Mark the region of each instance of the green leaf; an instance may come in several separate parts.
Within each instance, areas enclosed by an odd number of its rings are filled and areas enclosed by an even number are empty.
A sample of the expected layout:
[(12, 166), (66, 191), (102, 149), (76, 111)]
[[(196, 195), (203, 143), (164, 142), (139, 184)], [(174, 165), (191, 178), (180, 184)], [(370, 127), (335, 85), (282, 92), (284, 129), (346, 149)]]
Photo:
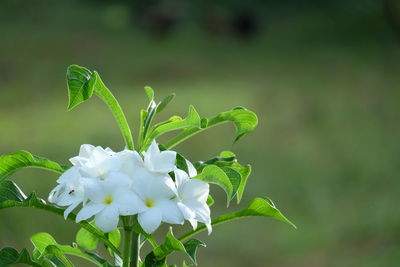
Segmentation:
[(211, 207), (215, 202), (215, 201), (211, 195), (208, 195), (207, 202), (206, 202), (209, 207)]
[(230, 151), (222, 151), (219, 157), (215, 157), (211, 159), (204, 162), (200, 161), (201, 162), (195, 162), (194, 165), (198, 171), (201, 171), (205, 166), (210, 165), (215, 165), (222, 168), (228, 167), (234, 170), (239, 173), (241, 177), (240, 182), (236, 189), (236, 184), (239, 179), (233, 175), (229, 176), (229, 173), (227, 173), (232, 183), (234, 188), (234, 192), (236, 193), (237, 197), (237, 203), (240, 203), (246, 186), (248, 178), (251, 173), (251, 166), (249, 165), (244, 166), (237, 162), (236, 157), (234, 153)]
[(3, 267), (12, 266), (18, 264), (25, 264), (36, 267), (40, 267), (43, 266), (33, 261), (30, 256), (27, 250), (23, 249), (20, 253), (16, 250), (15, 249), (10, 247), (5, 247), (7, 248), (2, 248), (0, 251), (0, 266)]
[(236, 135), (235, 142), (242, 138), (246, 134), (251, 131), (255, 129), (258, 123), (258, 119), (255, 113), (246, 109), (242, 108), (236, 108), (229, 111), (223, 112), (211, 118), (206, 119), (202, 119), (201, 127), (192, 127), (184, 129), (182, 132), (164, 144), (167, 149), (169, 149), (173, 147), (192, 136), (198, 133), (217, 125), (229, 122), (231, 122), (235, 125), (236, 129)]
[(68, 259), (57, 245), (50, 245), (46, 247), (44, 252), (43, 255), (44, 257), (49, 256), (54, 256), (61, 260), (67, 267), (74, 267), (73, 263)]
[(232, 197), (233, 198), (237, 192), (241, 182), (242, 177), (240, 173), (234, 169), (230, 167), (221, 167), (221, 168), (225, 173), (229, 179), (232, 185), (233, 190)]
[[(44, 200), (37, 197), (35, 193), (31, 193), (27, 198), (25, 195), (18, 187), (14, 182), (7, 180), (0, 182), (0, 209), (15, 207), (31, 207), (41, 209), (58, 215), (63, 216), (65, 210), (47, 204)], [(121, 254), (118, 250), (105, 235), (105, 234), (96, 228), (86, 221), (83, 221), (78, 224), (99, 238), (102, 242), (113, 250), (117, 255), (121, 256)], [(70, 213), (67, 219), (75, 223), (76, 215), (72, 213)]]
[(151, 87), (147, 86), (145, 86), (144, 89), (149, 100), (152, 101), (154, 100), (154, 91)]
[(19, 151), (14, 153), (0, 156), (0, 181), (4, 180), (10, 176), (18, 170), (22, 168), (31, 167), (40, 168), (50, 170), (58, 173), (62, 173), (69, 168), (68, 167), (59, 165), (58, 163), (54, 162), (42, 157), (35, 156), (30, 153), (26, 151)]
[(79, 246), (86, 250), (94, 250), (98, 248), (99, 242), (100, 240), (94, 235), (85, 229), (83, 228), (81, 228), (78, 232), (76, 236), (76, 241)]
[(92, 255), (82, 251), (78, 248), (66, 245), (59, 245), (50, 234), (46, 233), (37, 233), (31, 237), (31, 241), (35, 247), (37, 249), (41, 252), (42, 256), (50, 255), (54, 255), (60, 259), (68, 266), (72, 266), (70, 261), (64, 255), (69, 255), (79, 257), (91, 262), (99, 266), (103, 266), (103, 262), (100, 262), (97, 257), (93, 257)]
[(187, 162), (186, 160), (181, 154), (177, 153), (176, 156), (176, 164), (177, 168), (186, 172), (187, 173), (189, 173), (188, 168)]
[(156, 112), (158, 113), (165, 109), (166, 106), (172, 101), (175, 96), (175, 94), (173, 93), (169, 95), (165, 98), (158, 104)]
[(68, 67), (66, 76), (67, 80), (68, 91), (69, 101), (68, 110), (72, 109), (79, 104), (90, 98), (93, 95), (95, 78), (92, 72), (86, 68), (75, 65), (72, 65)]
[(206, 244), (203, 242), (199, 240), (195, 239), (191, 239), (186, 242), (185, 242), (184, 246), (187, 254), (188, 255), (195, 265), (197, 265), (197, 261), (196, 257), (197, 249), (200, 247), (206, 247)]
[(233, 196), (234, 191), (233, 190), (233, 186), (230, 180), (224, 171), (220, 168), (214, 165), (207, 165), (200, 174), (192, 178), (195, 179), (199, 179), (206, 182), (218, 185), (224, 190), (227, 196), (227, 205), (229, 205), (229, 203)]
[(153, 251), (146, 256), (144, 261), (142, 265), (142, 267), (167, 267), (166, 260), (165, 258), (161, 259), (158, 259), (155, 257)]
[(70, 110), (77, 105), (90, 98), (95, 93), (109, 108), (113, 114), (117, 122), (125, 141), (126, 145), (129, 149), (134, 150), (134, 145), (132, 135), (128, 123), (120, 105), (111, 92), (105, 85), (96, 71), (92, 72), (86, 68), (76, 65), (70, 65), (67, 70), (67, 83), (69, 95), (69, 104), (68, 109)]
[(150, 130), (148, 135), (145, 140), (146, 140), (144, 145), (142, 149), (143, 150), (147, 149), (147, 148), (153, 140), (163, 134), (168, 132), (177, 130), (190, 127), (200, 127), (200, 117), (199, 115), (193, 106), (191, 106), (190, 105), (188, 114), (186, 118), (185, 119), (181, 119), (178, 117), (174, 117), (174, 119), (166, 122), (167, 123), (161, 123), (157, 125), (156, 125)]
[(172, 232), (172, 228), (170, 228), (170, 229), (166, 236), (164, 243), (156, 248), (153, 252), (155, 257), (159, 260), (164, 258), (172, 252), (175, 251), (179, 251), (186, 252), (184, 245), (179, 240), (175, 238)]
[[(295, 228), (297, 227), (283, 215), (275, 206), (270, 199), (266, 198), (255, 198), (248, 206), (248, 207), (240, 211), (220, 216), (216, 219), (212, 221), (212, 225), (214, 226), (241, 218), (256, 216), (267, 217), (271, 217), (282, 221), (287, 223)], [(206, 225), (201, 225), (195, 230), (187, 233), (181, 236), (178, 240), (185, 240), (191, 237), (196, 234), (206, 230)]]
[(118, 228), (117, 228), (111, 232), (108, 233), (108, 238), (113, 245), (118, 248), (120, 244), (121, 240), (121, 234)]

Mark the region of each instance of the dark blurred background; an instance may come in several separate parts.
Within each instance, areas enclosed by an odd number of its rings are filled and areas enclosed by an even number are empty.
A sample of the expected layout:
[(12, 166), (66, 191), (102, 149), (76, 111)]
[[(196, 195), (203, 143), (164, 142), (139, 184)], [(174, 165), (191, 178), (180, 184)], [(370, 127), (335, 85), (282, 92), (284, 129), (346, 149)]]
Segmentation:
[[(400, 215), (398, 205), (400, 190), (399, 100), (400, 96), (400, 2), (396, 0), (278, 1), (210, 1), (156, 1), (98, 1), (2, 0), (0, 4), (0, 155), (22, 149), (67, 164), (69, 158), (77, 154), (81, 143), (107, 146), (120, 151), (124, 143), (108, 109), (96, 98), (66, 113), (67, 97), (65, 72), (68, 65), (77, 64), (98, 70), (105, 82), (120, 101), (136, 135), (139, 110), (148, 104), (142, 87), (149, 85), (154, 88), (159, 99), (174, 91), (178, 96), (159, 119), (164, 119), (173, 114), (185, 115), (189, 104), (193, 104), (203, 117), (241, 105), (257, 112), (260, 121), (258, 129), (233, 146), (234, 130), (232, 126), (221, 126), (199, 135), (175, 148), (193, 161), (211, 158), (223, 150), (233, 150), (243, 163), (251, 163), (254, 169), (242, 204), (225, 209), (222, 191), (212, 188), (217, 200), (212, 216), (239, 209), (256, 196), (269, 196), (284, 213), (298, 225), (298, 231), (273, 219), (253, 218), (215, 227), (212, 236), (199, 235), (209, 246), (199, 251), (199, 266), (398, 266), (400, 261)], [(0, 246), (31, 247), (28, 237), (37, 232), (46, 231), (55, 236), (60, 243), (71, 243), (78, 228), (72, 223), (41, 211), (26, 209), (0, 210)], [(19, 172), (13, 178), (25, 192), (37, 191), (44, 199), (55, 184), (56, 174), (30, 169)], [(90, 266), (79, 262), (77, 266)]]

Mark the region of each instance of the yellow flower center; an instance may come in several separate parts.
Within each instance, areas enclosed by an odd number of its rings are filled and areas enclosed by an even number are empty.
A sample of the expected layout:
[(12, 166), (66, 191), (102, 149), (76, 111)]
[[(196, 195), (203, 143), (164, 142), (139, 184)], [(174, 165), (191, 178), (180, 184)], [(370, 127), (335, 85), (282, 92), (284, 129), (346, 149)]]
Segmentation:
[(153, 200), (147, 199), (146, 198), (145, 205), (150, 208), (154, 206), (155, 204)]
[(110, 197), (105, 197), (103, 201), (104, 203), (104, 204), (108, 205), (112, 203), (113, 201), (114, 200)]

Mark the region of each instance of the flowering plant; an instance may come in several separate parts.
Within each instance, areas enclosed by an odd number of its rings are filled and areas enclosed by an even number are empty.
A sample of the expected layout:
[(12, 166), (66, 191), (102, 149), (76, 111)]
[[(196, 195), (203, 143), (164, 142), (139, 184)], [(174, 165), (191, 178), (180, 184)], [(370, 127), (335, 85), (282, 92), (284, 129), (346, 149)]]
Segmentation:
[[(68, 256), (74, 256), (82, 258), (98, 266), (141, 266), (146, 267), (167, 266), (167, 256), (176, 251), (186, 253), (193, 264), (197, 264), (196, 257), (196, 248), (205, 247), (205, 243), (192, 237), (198, 233), (207, 230), (210, 235), (213, 226), (239, 218), (254, 216), (272, 217), (293, 225), (267, 198), (255, 198), (245, 209), (217, 217), (212, 221), (210, 207), (215, 203), (209, 192), (209, 184), (215, 184), (225, 191), (228, 205), (236, 196), (237, 204), (241, 201), (251, 169), (250, 165), (244, 166), (238, 162), (234, 153), (225, 151), (213, 159), (192, 163), (182, 155), (171, 149), (181, 142), (196, 134), (216, 125), (231, 121), (237, 128), (236, 141), (255, 128), (258, 122), (256, 114), (242, 107), (223, 112), (211, 118), (201, 118), (193, 106), (189, 107), (188, 115), (184, 118), (174, 116), (163, 122), (153, 124), (154, 116), (163, 110), (173, 98), (174, 94), (157, 103), (154, 98), (154, 91), (149, 87), (144, 87), (150, 102), (147, 108), (140, 111), (140, 123), (137, 146), (135, 147), (131, 131), (126, 118), (118, 102), (102, 81), (98, 73), (73, 64), (67, 71), (67, 81), (69, 97), (68, 110), (87, 100), (94, 94), (101, 98), (109, 107), (115, 118), (122, 133), (126, 146), (122, 151), (115, 152), (109, 148), (85, 144), (80, 147), (79, 155), (70, 159), (72, 166), (63, 166), (51, 160), (33, 155), (25, 150), (0, 157), (0, 209), (15, 207), (33, 207), (63, 216), (67, 220), (73, 221), (79, 224), (81, 228), (77, 234), (75, 243), (71, 245), (59, 245), (49, 233), (38, 233), (30, 238), (35, 248), (31, 254), (25, 249), (19, 252), (13, 248), (7, 247), (0, 250), (0, 266), (7, 266), (21, 263), (33, 266), (74, 266)], [(61, 174), (54, 189), (49, 194), (48, 203), (33, 192), (27, 197), (15, 183), (7, 179), (16, 171), (27, 167), (34, 167), (46, 169)], [(152, 236), (162, 223), (173, 225), (183, 225), (185, 221), (189, 222), (193, 229), (178, 238), (174, 236), (171, 226), (165, 237), (165, 241), (161, 244)], [(163, 134), (172, 131), (180, 132), (164, 144), (158, 144), (156, 140)], [(112, 257), (107, 260), (95, 253), (101, 241)], [(147, 242), (151, 245), (152, 251), (146, 255), (140, 255), (140, 248)], [(121, 238), (124, 242), (120, 251)], [(119, 230), (123, 229), (123, 239)], [(183, 266), (189, 266), (184, 261)]]

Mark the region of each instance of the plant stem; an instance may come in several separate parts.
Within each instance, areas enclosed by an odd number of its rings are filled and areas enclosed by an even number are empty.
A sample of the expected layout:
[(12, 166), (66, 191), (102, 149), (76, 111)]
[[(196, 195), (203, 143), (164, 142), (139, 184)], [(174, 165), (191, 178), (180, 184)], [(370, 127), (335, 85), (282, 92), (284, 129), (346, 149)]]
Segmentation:
[(131, 256), (130, 267), (138, 267), (139, 262), (140, 250), (140, 234), (139, 234), (134, 231), (132, 231), (131, 248)]
[(127, 217), (123, 216), (122, 219), (124, 230), (124, 239), (123, 258), (123, 267), (130, 267), (131, 251), (131, 247), (132, 243), (131, 241), (132, 235), (132, 228), (130, 224), (130, 217), (126, 216)]

